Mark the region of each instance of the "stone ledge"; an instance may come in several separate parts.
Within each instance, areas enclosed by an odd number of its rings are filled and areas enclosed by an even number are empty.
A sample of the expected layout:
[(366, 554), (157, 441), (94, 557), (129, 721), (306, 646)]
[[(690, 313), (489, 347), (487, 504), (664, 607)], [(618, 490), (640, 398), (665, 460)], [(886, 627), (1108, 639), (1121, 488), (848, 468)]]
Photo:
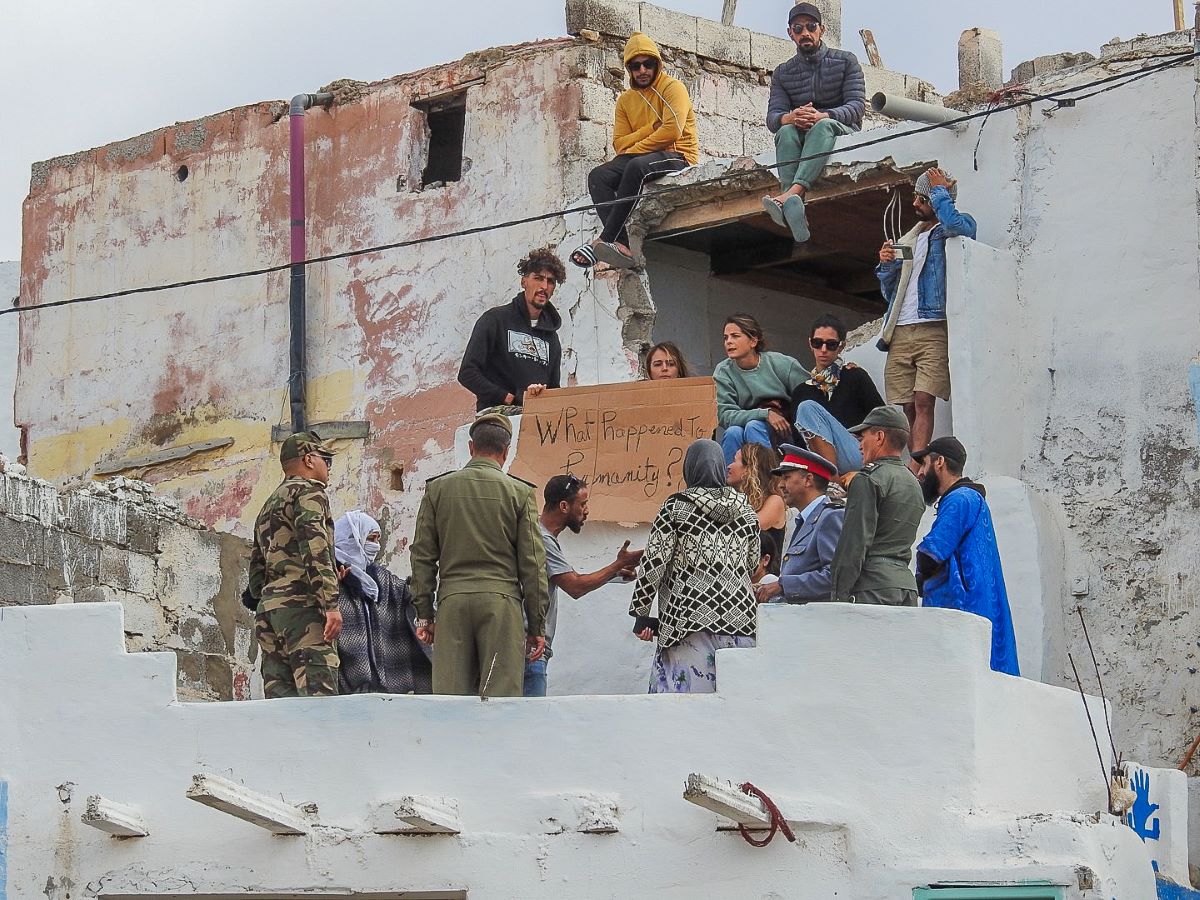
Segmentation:
[[(626, 38), (635, 31), (642, 31), (662, 46), (683, 50), (713, 60), (746, 68), (772, 69), (795, 52), (793, 43), (785, 36), (782, 12), (779, 36), (761, 34), (736, 26), (726, 26), (715, 20), (685, 14), (649, 3), (626, 0), (566, 0), (566, 21), (568, 33), (575, 35), (586, 29), (609, 37)], [(841, 5), (833, 2), (825, 15), (827, 29), (825, 40), (830, 47), (841, 47)]]

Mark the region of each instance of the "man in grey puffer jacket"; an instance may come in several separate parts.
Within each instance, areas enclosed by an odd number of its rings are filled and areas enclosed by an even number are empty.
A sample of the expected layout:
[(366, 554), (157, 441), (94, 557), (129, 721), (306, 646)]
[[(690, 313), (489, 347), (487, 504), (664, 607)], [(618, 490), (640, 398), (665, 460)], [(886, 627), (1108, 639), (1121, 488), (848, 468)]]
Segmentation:
[(763, 198), (764, 209), (776, 224), (789, 227), (797, 243), (808, 241), (809, 233), (803, 198), (823, 168), (837, 137), (859, 130), (865, 109), (865, 82), (860, 64), (853, 53), (827, 47), (822, 40), (824, 32), (820, 10), (811, 3), (797, 3), (789, 13), (789, 33), (797, 46), (796, 55), (775, 69), (772, 76), (766, 126), (775, 134), (778, 173), (783, 192), (777, 196)]

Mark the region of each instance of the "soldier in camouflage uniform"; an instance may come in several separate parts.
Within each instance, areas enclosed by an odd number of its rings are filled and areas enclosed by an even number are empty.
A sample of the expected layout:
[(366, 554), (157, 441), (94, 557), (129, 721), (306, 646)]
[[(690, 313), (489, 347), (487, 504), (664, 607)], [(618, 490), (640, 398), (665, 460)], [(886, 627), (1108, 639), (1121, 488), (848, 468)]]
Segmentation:
[(258, 600), (255, 621), (256, 637), (262, 651), (262, 673), (266, 698), (337, 695), (339, 658), (333, 643), (342, 627), (337, 602), (338, 582), (333, 551), (333, 525), (326, 490), (333, 453), (312, 431), (292, 434), (284, 442), (279, 456), (286, 478), (264, 505), (256, 520), (249, 574), (248, 594)]

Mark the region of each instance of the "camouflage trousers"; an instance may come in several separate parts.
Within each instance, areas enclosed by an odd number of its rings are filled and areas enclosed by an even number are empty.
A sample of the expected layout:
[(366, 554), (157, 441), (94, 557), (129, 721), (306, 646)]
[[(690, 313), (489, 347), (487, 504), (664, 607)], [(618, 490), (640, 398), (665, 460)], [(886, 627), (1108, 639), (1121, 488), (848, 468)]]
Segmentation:
[(258, 612), (255, 617), (255, 635), (263, 654), (261, 668), (266, 698), (337, 695), (339, 659), (336, 648), (324, 640), (325, 614), (318, 608), (313, 606), (281, 608)]

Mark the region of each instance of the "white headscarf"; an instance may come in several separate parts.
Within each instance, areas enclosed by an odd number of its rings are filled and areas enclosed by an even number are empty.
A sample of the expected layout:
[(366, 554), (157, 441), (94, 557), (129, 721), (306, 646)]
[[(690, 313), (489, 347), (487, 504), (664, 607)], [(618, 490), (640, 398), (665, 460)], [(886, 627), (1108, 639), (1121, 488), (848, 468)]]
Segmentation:
[(338, 563), (348, 567), (353, 575), (357, 578), (364, 594), (372, 601), (378, 601), (379, 589), (374, 579), (366, 573), (366, 567), (374, 561), (368, 554), (365, 547), (367, 535), (373, 532), (380, 532), (380, 527), (376, 520), (361, 510), (356, 509), (348, 512), (339, 517), (334, 524), (335, 538), (335, 556)]

